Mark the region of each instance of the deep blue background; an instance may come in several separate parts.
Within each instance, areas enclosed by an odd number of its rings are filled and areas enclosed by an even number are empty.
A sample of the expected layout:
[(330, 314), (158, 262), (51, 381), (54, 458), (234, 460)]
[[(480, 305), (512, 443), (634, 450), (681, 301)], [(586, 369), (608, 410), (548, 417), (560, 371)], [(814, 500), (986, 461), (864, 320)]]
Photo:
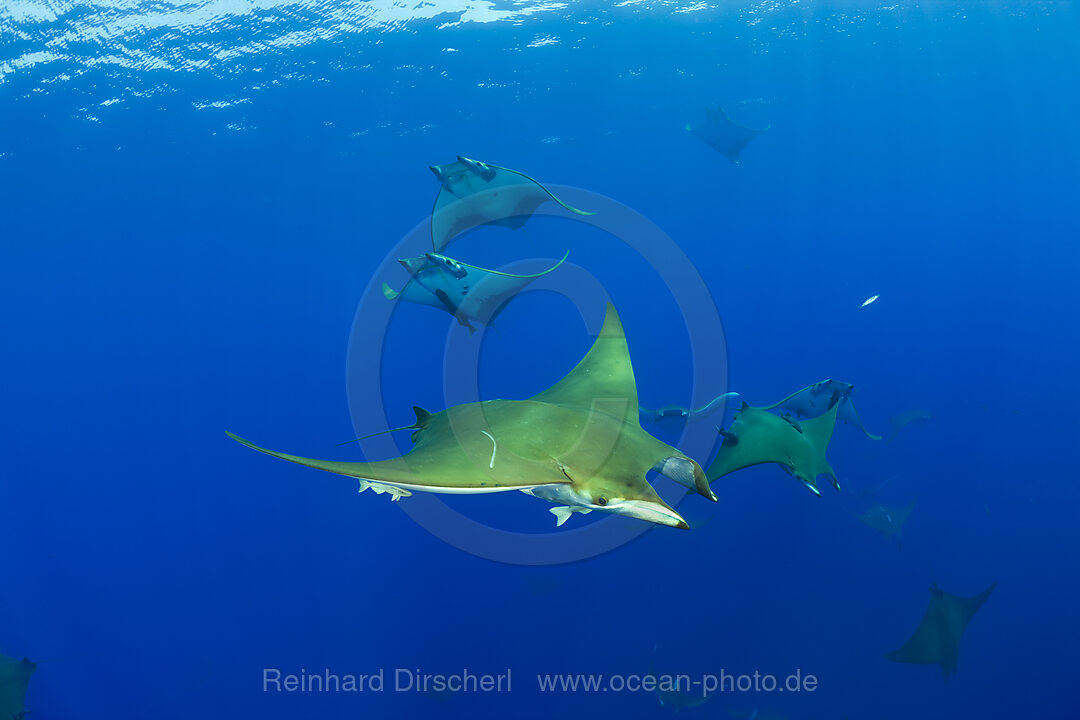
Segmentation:
[[(667, 7), (570, 8), (509, 22), (439, 28), (441, 17), (218, 62), (206, 71), (119, 70), (107, 63), (78, 76), (82, 51), (5, 74), (0, 85), (0, 323), (0, 535), (8, 579), (0, 600), (0, 652), (42, 660), (27, 700), (36, 717), (376, 717), (407, 712), (432, 717), (660, 716), (653, 695), (537, 695), (535, 672), (645, 673), (654, 658), (660, 672), (814, 672), (821, 684), (813, 695), (717, 697), (689, 715), (709, 718), (758, 707), (794, 718), (1070, 717), (1075, 711), (1077, 620), (1076, 327), (1079, 22), (1066, 3), (871, 7), (852, 3), (678, 13)], [(698, 527), (688, 533), (659, 528), (613, 553), (567, 567), (525, 568), (492, 564), (441, 544), (383, 498), (356, 495), (354, 483), (257, 456), (224, 438), (226, 428), (276, 448), (317, 456), (356, 457), (333, 444), (353, 436), (344, 387), (346, 350), (358, 299), (389, 248), (427, 214), (438, 185), (425, 167), (460, 153), (616, 198), (652, 219), (681, 245), (707, 280), (725, 321), (732, 387), (759, 405), (827, 376), (857, 383), (859, 408), (871, 430), (886, 431), (891, 415), (919, 407), (933, 420), (880, 444), (839, 426), (829, 453), (846, 491), (814, 498), (773, 466), (748, 469), (717, 484), (718, 505), (690, 497), (680, 508)], [(688, 343), (672, 298), (627, 249), (600, 242), (571, 248), (573, 260), (602, 278), (623, 315), (644, 405), (685, 401)], [(489, 396), (525, 397), (560, 377), (589, 347), (577, 309), (550, 295), (519, 297), (485, 342), (480, 388)], [(262, 667), (359, 672), (398, 667), (514, 673), (515, 691), (505, 695), (279, 695), (260, 692)], [(429, 308), (403, 308), (388, 338), (384, 396), (393, 422), (409, 423), (413, 403), (440, 410), (441, 355), (452, 319)], [(931, 581), (964, 596), (1001, 583), (963, 638), (959, 673), (945, 685), (937, 668), (891, 664), (880, 657), (903, 642), (922, 615)], [(682, 129), (718, 102), (744, 123), (773, 127), (748, 147), (738, 168)], [(875, 500), (896, 505), (918, 498), (900, 551), (856, 520), (868, 490), (887, 482)], [(562, 246), (556, 221), (537, 222), (516, 233), (493, 227), (471, 249), (558, 255)], [(491, 496), (476, 505), (506, 528), (548, 530), (547, 505), (525, 497)], [(227, 46), (256, 31), (258, 14), (228, 20), (210, 38), (145, 35), (146, 52), (203, 40)], [(29, 52), (33, 43), (8, 35), (5, 56)], [(294, 21), (308, 33), (320, 16), (316, 6)], [(31, 39), (52, 33), (47, 24), (26, 24)]]

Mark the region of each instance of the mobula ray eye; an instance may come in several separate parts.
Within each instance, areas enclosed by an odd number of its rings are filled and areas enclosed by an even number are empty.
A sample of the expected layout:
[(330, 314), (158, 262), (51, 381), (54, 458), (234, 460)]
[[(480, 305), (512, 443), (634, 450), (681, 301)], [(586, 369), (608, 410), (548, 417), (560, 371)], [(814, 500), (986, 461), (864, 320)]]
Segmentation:
[(608, 498), (601, 496), (596, 499), (596, 504), (601, 506), (605, 506), (608, 502)]

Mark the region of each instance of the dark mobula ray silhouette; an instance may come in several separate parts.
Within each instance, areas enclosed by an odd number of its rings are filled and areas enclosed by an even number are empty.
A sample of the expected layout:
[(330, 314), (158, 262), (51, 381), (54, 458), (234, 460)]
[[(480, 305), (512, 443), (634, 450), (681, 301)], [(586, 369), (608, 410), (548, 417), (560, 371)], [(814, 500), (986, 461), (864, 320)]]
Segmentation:
[(944, 592), (935, 584), (930, 589), (930, 603), (919, 625), (911, 637), (902, 647), (885, 655), (887, 659), (897, 662), (920, 664), (937, 664), (941, 666), (946, 681), (957, 670), (959, 642), (969, 622), (996, 587), (996, 582), (975, 597), (961, 597)]
[(740, 153), (752, 140), (769, 127), (759, 130), (750, 128), (734, 123), (722, 108), (707, 108), (705, 120), (701, 125), (695, 125), (687, 124), (686, 128), (715, 150), (723, 155), (736, 165), (742, 165)]
[(22, 718), (27, 714), (25, 708), (25, 699), (30, 679), (36, 668), (36, 664), (25, 658), (19, 661), (0, 653), (0, 720), (17, 720)]

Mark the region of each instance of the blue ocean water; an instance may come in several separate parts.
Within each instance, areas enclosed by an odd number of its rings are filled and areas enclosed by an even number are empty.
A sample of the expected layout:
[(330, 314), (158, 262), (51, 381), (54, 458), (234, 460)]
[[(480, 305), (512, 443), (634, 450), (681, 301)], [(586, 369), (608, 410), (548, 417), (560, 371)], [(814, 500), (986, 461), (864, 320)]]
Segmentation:
[[(1076, 421), (1078, 170), (1077, 10), (1067, 2), (622, 2), (617, 4), (542, 2), (7, 2), (0, 8), (0, 288), (4, 387), (0, 429), (0, 533), (9, 581), (0, 601), (0, 653), (39, 661), (25, 704), (35, 717), (104, 717), (659, 717), (670, 712), (653, 692), (541, 692), (537, 674), (814, 674), (815, 691), (716, 693), (688, 717), (831, 718), (1075, 717), (1077, 620)], [(880, 442), (839, 424), (828, 452), (844, 491), (815, 497), (774, 466), (751, 467), (716, 482), (717, 504), (691, 495), (677, 505), (693, 529), (654, 528), (615, 550), (563, 565), (496, 563), (440, 540), (385, 496), (357, 495), (354, 481), (259, 456), (224, 437), (228, 429), (269, 447), (319, 457), (362, 460), (360, 447), (334, 447), (359, 433), (411, 423), (413, 404), (440, 411), (457, 389), (444, 376), (448, 353), (471, 338), (449, 315), (428, 307), (400, 307), (389, 326), (369, 335), (361, 303), (395, 267), (393, 249), (426, 221), (439, 184), (426, 168), (462, 154), (620, 203), (659, 227), (693, 263), (723, 321), (723, 337), (691, 338), (677, 292), (631, 244), (579, 223), (541, 216), (520, 229), (480, 228), (460, 244), (476, 263), (569, 256), (610, 295), (626, 327), (642, 404), (653, 407), (732, 390), (761, 405), (825, 377), (856, 383), (858, 408), (869, 429), (889, 435), (890, 417), (916, 409), (933, 415)], [(483, 337), (475, 378), (482, 398), (524, 398), (558, 381), (588, 349), (603, 307), (579, 307), (553, 291), (518, 296)], [(920, 622), (931, 583), (970, 596), (999, 583), (962, 638), (958, 673), (943, 684), (939, 668), (885, 661)], [(448, 499), (450, 507), (512, 536), (555, 531), (546, 503), (515, 493)], [(738, 167), (685, 130), (712, 105), (765, 132), (746, 147)], [(267, 668), (287, 673), (387, 674), (383, 692), (279, 692), (263, 683)], [(513, 675), (510, 692), (395, 692), (395, 671)], [(872, 502), (896, 506), (917, 502), (898, 548), (855, 518)], [(349, 364), (373, 337), (382, 358), (379, 398), (350, 396)], [(692, 355), (711, 347), (701, 387)], [(365, 401), (386, 406), (387, 418), (365, 418)], [(575, 515), (562, 531), (597, 521)]]

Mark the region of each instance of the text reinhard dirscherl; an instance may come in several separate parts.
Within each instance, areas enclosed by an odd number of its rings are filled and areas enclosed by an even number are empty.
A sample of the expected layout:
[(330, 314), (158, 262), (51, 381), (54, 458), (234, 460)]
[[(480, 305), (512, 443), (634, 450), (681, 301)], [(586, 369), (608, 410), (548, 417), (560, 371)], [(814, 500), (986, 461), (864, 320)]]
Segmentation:
[[(476, 673), (467, 669), (449, 673), (429, 673), (409, 668), (379, 669), (367, 674), (337, 674), (327, 668), (319, 672), (310, 672), (302, 667), (298, 672), (286, 673), (277, 668), (264, 668), (262, 682), (263, 692), (311, 693), (360, 692), (379, 693), (387, 691), (432, 693), (452, 692), (483, 693), (512, 691), (512, 672), (510, 668), (501, 673)], [(757, 672), (750, 674), (733, 674), (721, 669), (720, 674), (704, 674), (699, 676), (654, 674), (537, 674), (536, 678), (539, 691), (568, 693), (583, 692), (676, 692), (706, 696), (716, 693), (747, 692), (814, 692), (818, 687), (818, 678), (800, 669), (784, 677)]]
[(328, 668), (320, 672), (309, 672), (303, 668), (296, 672), (287, 674), (276, 668), (263, 668), (263, 692), (366, 692), (379, 693), (387, 690), (398, 692), (511, 692), (511, 672), (509, 668), (502, 674), (484, 673), (475, 673), (466, 669), (456, 673), (425, 673), (418, 669), (396, 668), (389, 672), (384, 667), (369, 674), (335, 674)]

